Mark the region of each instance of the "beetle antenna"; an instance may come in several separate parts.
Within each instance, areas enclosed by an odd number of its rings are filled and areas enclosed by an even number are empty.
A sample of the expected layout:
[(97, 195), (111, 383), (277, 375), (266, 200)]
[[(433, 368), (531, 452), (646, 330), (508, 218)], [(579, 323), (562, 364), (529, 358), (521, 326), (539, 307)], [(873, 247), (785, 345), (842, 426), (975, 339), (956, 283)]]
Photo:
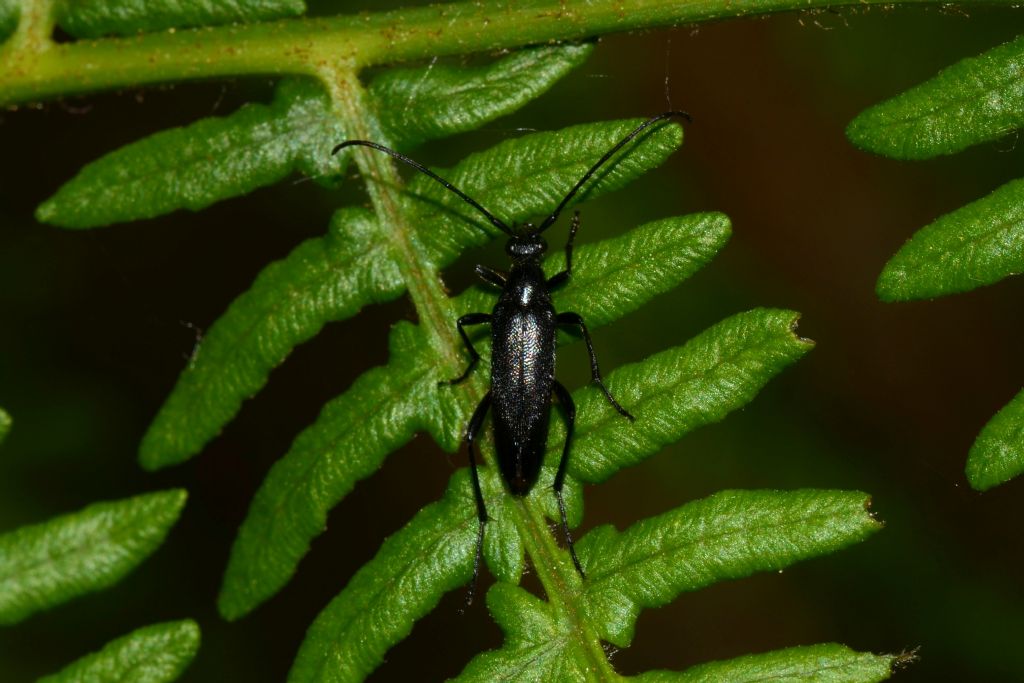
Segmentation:
[(555, 223), (561, 212), (565, 207), (597, 170), (616, 154), (615, 153), (648, 127), (660, 121), (678, 116), (692, 123), (692, 117), (686, 111), (668, 111), (650, 118), (642, 123), (605, 153), (583, 176), (566, 195), (558, 206), (540, 225), (534, 233), (539, 234)]
[(363, 140), (346, 140), (333, 148), (332, 155), (336, 154), (343, 148), (356, 145), (368, 147), (385, 153), (394, 158), (412, 167), (436, 181), (455, 194), (486, 217), (492, 225), (510, 236), (514, 236), (514, 232), (503, 222), (488, 211), (477, 202), (451, 183), (433, 172), (418, 162), (394, 150), (374, 142)]

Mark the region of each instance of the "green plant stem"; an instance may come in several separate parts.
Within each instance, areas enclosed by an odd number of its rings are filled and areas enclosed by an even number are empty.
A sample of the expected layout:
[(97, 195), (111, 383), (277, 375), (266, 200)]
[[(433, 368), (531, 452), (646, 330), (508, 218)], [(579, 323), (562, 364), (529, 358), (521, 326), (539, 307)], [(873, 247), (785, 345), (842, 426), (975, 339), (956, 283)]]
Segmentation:
[[(456, 317), (435, 267), (423, 257), (424, 250), (414, 245), (414, 233), (402, 210), (400, 194), (403, 184), (391, 159), (378, 151), (360, 146), (352, 148), (353, 158), (362, 177), (375, 212), (380, 220), (381, 240), (390, 243), (410, 297), (416, 309), (421, 325), (426, 332), (433, 351), (449, 366), (456, 367), (463, 357), (457, 351), (459, 341), (450, 322)], [(367, 105), (367, 96), (353, 68), (323, 68), (317, 73), (327, 86), (334, 108), (350, 139), (367, 139), (389, 144), (377, 122), (376, 114)]]
[(549, 601), (560, 615), (572, 626), (573, 635), (579, 642), (578, 652), (585, 657), (589, 664), (587, 669), (592, 675), (590, 681), (618, 681), (622, 678), (612, 668), (602, 647), (602, 641), (593, 624), (580, 613), (577, 607), (578, 602), (573, 599), (582, 589), (582, 581), (572, 563), (568, 561), (568, 553), (558, 546), (543, 513), (527, 501), (517, 498), (509, 508), (514, 508), (517, 514), (516, 521), (525, 547)]
[(20, 18), (17, 30), (8, 43), (0, 53), (0, 64), (4, 63), (7, 51), (22, 53), (40, 53), (49, 49), (54, 45), (51, 38), (55, 22), (56, 0), (21, 0)]
[[(893, 5), (889, 0), (591, 0), (586, 3), (568, 3), (563, 0), (505, 0), (501, 2), (467, 2), (355, 16), (289, 19), (274, 22), (155, 33), (125, 38), (113, 38), (57, 44), (50, 40), (22, 42), (13, 39), (0, 56), (0, 104), (10, 105), (62, 95), (167, 81), (246, 75), (318, 75), (324, 69), (347, 63), (356, 69), (393, 62), (508, 48), (551, 41), (582, 39), (608, 33), (786, 11), (811, 11), (844, 6)], [(959, 5), (1015, 5), (1017, 0), (963, 0)], [(904, 0), (903, 4), (949, 4), (941, 0)]]

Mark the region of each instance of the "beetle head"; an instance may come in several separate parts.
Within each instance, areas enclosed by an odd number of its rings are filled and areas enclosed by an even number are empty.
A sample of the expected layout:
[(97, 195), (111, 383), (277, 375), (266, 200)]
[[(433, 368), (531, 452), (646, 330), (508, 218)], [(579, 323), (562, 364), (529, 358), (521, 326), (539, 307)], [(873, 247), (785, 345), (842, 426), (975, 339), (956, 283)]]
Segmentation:
[(538, 259), (547, 250), (547, 243), (536, 231), (535, 227), (529, 223), (525, 223), (517, 233), (512, 236), (506, 244), (506, 253), (516, 262)]

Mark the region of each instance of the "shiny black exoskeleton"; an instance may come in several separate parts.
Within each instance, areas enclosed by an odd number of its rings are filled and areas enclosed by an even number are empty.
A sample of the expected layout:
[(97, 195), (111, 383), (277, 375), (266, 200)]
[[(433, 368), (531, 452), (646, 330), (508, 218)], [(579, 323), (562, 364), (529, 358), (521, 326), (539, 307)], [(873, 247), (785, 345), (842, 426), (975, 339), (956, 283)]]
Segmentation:
[[(512, 494), (526, 496), (538, 479), (546, 449), (552, 393), (556, 396), (565, 413), (567, 434), (553, 485), (567, 546), (578, 573), (585, 574), (576, 555), (569, 527), (562, 493), (575, 421), (575, 405), (568, 390), (555, 379), (556, 332), (559, 325), (579, 329), (589, 352), (592, 378), (618, 413), (633, 421), (634, 417), (619, 404), (604, 385), (588, 330), (581, 316), (572, 312), (555, 313), (551, 298), (551, 291), (570, 280), (573, 244), (579, 225), (579, 212), (574, 214), (565, 251), (566, 269), (547, 279), (540, 264), (548, 245), (540, 234), (551, 226), (588, 179), (623, 146), (654, 123), (675, 116), (690, 117), (684, 112), (666, 112), (645, 121), (610, 149), (578, 181), (549, 216), (537, 227), (527, 223), (515, 231), (457, 188), (416, 161), (376, 143), (359, 140), (346, 141), (335, 148), (335, 152), (347, 146), (361, 145), (382, 151), (436, 180), (484, 215), (490, 223), (510, 236), (505, 249), (512, 263), (508, 274), (479, 264), (475, 270), (482, 279), (502, 290), (492, 313), (470, 313), (459, 318), (457, 328), (472, 359), (461, 376), (442, 384), (457, 384), (466, 379), (481, 359), (465, 330), (468, 325), (491, 324), (491, 388), (474, 411), (466, 431), (473, 487), (479, 522), (473, 580), (474, 587), (478, 576), (485, 524), (488, 518), (477, 471), (477, 451), (475, 442), (488, 410), (492, 410), (496, 453), (501, 475)], [(472, 601), (472, 587), (467, 602)]]

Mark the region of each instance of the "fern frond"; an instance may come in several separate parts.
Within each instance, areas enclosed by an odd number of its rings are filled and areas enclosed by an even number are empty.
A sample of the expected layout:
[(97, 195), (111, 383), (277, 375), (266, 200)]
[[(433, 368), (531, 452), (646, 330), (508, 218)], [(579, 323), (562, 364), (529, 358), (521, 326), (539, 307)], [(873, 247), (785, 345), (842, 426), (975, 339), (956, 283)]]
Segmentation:
[[(82, 229), (160, 216), (182, 208), (197, 211), (214, 203), (279, 182), (296, 171), (331, 186), (339, 182), (345, 157), (331, 157), (330, 150), (347, 136), (323, 87), (311, 79), (286, 79), (277, 88), (271, 105), (248, 104), (227, 117), (210, 117), (187, 126), (156, 133), (106, 155), (89, 164), (37, 209), (36, 219), (62, 227)], [(482, 67), (433, 66), (388, 70), (373, 80), (368, 90), (386, 136), (400, 149), (467, 131), (512, 112), (538, 96), (586, 59), (592, 49), (588, 44), (536, 48), (519, 52)]]
[(116, 583), (156, 550), (176, 521), (185, 503), (186, 493), (182, 490), (169, 490), (111, 502), (95, 503), (77, 512), (0, 534), (0, 624), (14, 624), (35, 613), (65, 602), (75, 597), (106, 588)]
[[(860, 114), (846, 130), (850, 139), (866, 149), (900, 159), (922, 159), (958, 152), (970, 146), (996, 139), (1024, 127), (1024, 81), (1019, 77), (1024, 65), (1024, 36), (976, 57), (962, 60), (930, 80)], [(983, 198), (942, 216), (916, 233), (886, 265), (875, 288), (883, 301), (906, 301), (970, 291), (1024, 271), (1024, 179), (1009, 182)], [(985, 426), (969, 453), (965, 474), (973, 487), (983, 491), (1024, 471), (1024, 403), (1019, 395)]]
[(898, 668), (913, 660), (913, 655), (878, 655), (856, 652), (839, 644), (822, 644), (781, 650), (699, 665), (680, 673), (662, 671), (646, 673), (630, 679), (636, 683), (717, 683), (725, 681), (732, 683), (762, 683), (769, 681), (776, 683), (875, 683), (888, 679)]
[(213, 3), (206, 0), (63, 0), (57, 3), (56, 19), (59, 26), (75, 38), (96, 38), (108, 35), (126, 36), (169, 29), (263, 21), (302, 15), (306, 9), (304, 0), (219, 0)]
[(39, 679), (36, 683), (114, 683), (131, 681), (131, 683), (169, 683), (178, 679), (191, 662), (199, 648), (200, 632), (198, 625), (191, 620), (156, 624), (138, 629), (105, 645), (101, 650), (76, 660), (60, 671)]

